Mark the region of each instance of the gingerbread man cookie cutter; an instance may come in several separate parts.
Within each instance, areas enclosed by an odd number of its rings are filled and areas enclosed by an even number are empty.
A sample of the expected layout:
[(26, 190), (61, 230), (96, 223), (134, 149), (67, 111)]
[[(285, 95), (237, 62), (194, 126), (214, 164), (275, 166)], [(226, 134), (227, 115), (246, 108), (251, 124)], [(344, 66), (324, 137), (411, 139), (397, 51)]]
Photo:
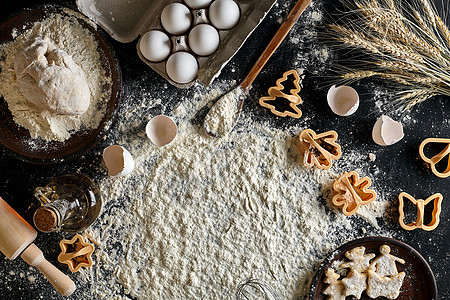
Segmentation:
[[(302, 99), (298, 94), (301, 88), (300, 81), (301, 83), (301, 78), (296, 70), (289, 70), (282, 75), (284, 76), (276, 81), (276, 86), (268, 88), (268, 92), (269, 96), (261, 97), (259, 100), (259, 104), (263, 107), (268, 108), (274, 114), (281, 117), (289, 116), (295, 118), (300, 118), (302, 114), (301, 110), (296, 106), (301, 103), (302, 103)], [(272, 102), (278, 98), (283, 98), (289, 101), (289, 106), (292, 111), (278, 111), (275, 106), (266, 102)], [(282, 91), (285, 89), (283, 82), (287, 81), (289, 75), (294, 76), (294, 88), (289, 90), (290, 94), (287, 94)]]
[[(441, 178), (445, 178), (450, 176), (450, 139), (440, 138), (427, 138), (420, 144), (419, 151), (420, 156), (425, 162), (430, 164), (432, 172), (437, 176)], [(446, 144), (443, 150), (434, 156), (430, 158), (425, 155), (424, 150), (425, 146), (431, 143), (437, 143)], [(442, 160), (446, 157), (448, 156), (446, 169), (442, 172), (438, 171), (436, 165)]]
[[(428, 231), (434, 230), (438, 225), (440, 220), (439, 218), (441, 210), (441, 205), (443, 198), (442, 194), (438, 193), (432, 195), (425, 200), (420, 199), (418, 200), (414, 199), (414, 197), (404, 191), (398, 195), (399, 201), (399, 212), (400, 214), (399, 219), (399, 223), (402, 228), (410, 231), (419, 228)], [(404, 223), (405, 216), (404, 211), (404, 199), (411, 201), (417, 208), (417, 216), (416, 221), (409, 224)], [(434, 207), (432, 213), (432, 219), (429, 224), (424, 224), (424, 216), (425, 206), (431, 202), (433, 202)]]
[(342, 212), (347, 216), (353, 215), (357, 211), (361, 205), (365, 205), (373, 202), (376, 198), (376, 192), (370, 189), (371, 182), (370, 178), (366, 177), (359, 178), (359, 174), (354, 171), (345, 173), (334, 182), (332, 188), (334, 195), (332, 199), (332, 203), (337, 207), (342, 207)]
[(62, 263), (67, 264), (72, 272), (76, 272), (80, 270), (81, 267), (91, 267), (93, 264), (92, 258), (91, 256), (95, 249), (94, 245), (85, 242), (81, 235), (77, 234), (70, 240), (64, 239), (60, 241), (60, 247), (62, 251), (58, 257), (58, 261)]
[(330, 169), (332, 165), (332, 160), (336, 160), (341, 157), (342, 153), (340, 145), (336, 143), (338, 136), (337, 132), (333, 131), (328, 131), (320, 134), (316, 134), (313, 130), (309, 129), (304, 129), (299, 135), (299, 139), (301, 144), (305, 150), (304, 154), (304, 158), (303, 162), (305, 166), (310, 167), (314, 165), (320, 169)]

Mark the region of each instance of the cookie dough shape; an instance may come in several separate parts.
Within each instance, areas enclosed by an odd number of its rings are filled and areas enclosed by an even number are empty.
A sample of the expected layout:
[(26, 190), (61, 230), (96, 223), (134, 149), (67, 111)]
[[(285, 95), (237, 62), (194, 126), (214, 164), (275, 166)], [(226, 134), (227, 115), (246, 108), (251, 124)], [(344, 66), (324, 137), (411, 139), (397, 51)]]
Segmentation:
[[(399, 223), (402, 228), (406, 230), (413, 230), (419, 228), (428, 231), (434, 230), (439, 224), (440, 219), (441, 205), (443, 198), (442, 194), (438, 193), (432, 195), (425, 200), (421, 199), (417, 200), (412, 196), (405, 192), (403, 192), (398, 195), (399, 201)], [(417, 208), (417, 216), (416, 221), (409, 224), (404, 223), (405, 216), (404, 212), (405, 200), (406, 199), (413, 203)], [(434, 206), (432, 213), (432, 219), (429, 224), (424, 224), (424, 219), (425, 207), (431, 202)]]
[(333, 193), (336, 195), (332, 198), (332, 202), (337, 208), (342, 207), (342, 212), (347, 216), (353, 215), (357, 211), (361, 205), (365, 205), (371, 203), (376, 199), (376, 194), (374, 190), (369, 189), (371, 182), (370, 178), (366, 177), (359, 178), (359, 174), (354, 171), (345, 173), (335, 181), (332, 187)]
[(323, 294), (330, 296), (326, 299), (328, 300), (345, 300), (344, 290), (344, 286), (341, 281), (337, 280), (339, 279), (339, 275), (335, 273), (334, 269), (330, 268), (326, 270), (324, 282), (328, 284), (328, 285), (324, 291), (323, 289)]
[(60, 247), (62, 251), (58, 257), (58, 261), (62, 263), (67, 264), (72, 272), (78, 272), (81, 267), (91, 267), (93, 264), (92, 258), (91, 256), (95, 249), (94, 245), (85, 242), (81, 235), (77, 234), (70, 240), (64, 239), (60, 241)]
[(367, 272), (370, 265), (370, 260), (374, 258), (375, 254), (371, 253), (369, 254), (365, 254), (365, 249), (364, 245), (359, 247), (356, 247), (346, 252), (345, 255), (351, 262), (345, 262), (340, 265), (341, 268), (350, 268), (350, 272), (348, 274), (346, 278), (342, 279), (342, 283), (344, 284), (345, 288), (345, 296), (354, 296), (358, 299), (360, 299), (362, 293), (367, 287)]
[[(450, 139), (438, 138), (427, 138), (420, 144), (419, 151), (420, 156), (425, 162), (430, 164), (432, 172), (437, 176), (441, 178), (446, 178), (450, 176)], [(437, 154), (430, 158), (425, 155), (424, 150), (426, 145), (433, 143), (444, 144), (445, 146), (443, 150)], [(445, 159), (447, 159), (447, 163), (446, 169), (442, 171), (438, 171), (436, 165)]]
[[(303, 73), (300, 74), (302, 77), (300, 77), (296, 70), (289, 70), (282, 75), (284, 76), (276, 81), (276, 86), (268, 88), (268, 92), (269, 96), (266, 96), (259, 99), (259, 104), (263, 107), (268, 108), (274, 114), (281, 117), (289, 116), (295, 118), (300, 118), (302, 114), (301, 110), (296, 106), (303, 102), (301, 98), (298, 94), (301, 88), (301, 79), (303, 78)], [(288, 101), (290, 110), (278, 111), (275, 105), (271, 105), (278, 99), (284, 99)], [(289, 90), (289, 94), (282, 91), (285, 89), (283, 82), (287, 81), (289, 76), (293, 76), (294, 78), (293, 82), (294, 88)]]
[(57, 49), (55, 45), (46, 37), (38, 36), (16, 56), (14, 63), (14, 68), (19, 89), (25, 98), (39, 109), (49, 111), (54, 114), (71, 115), (80, 115), (87, 111), (90, 104), (90, 91), (85, 76), (84, 71), (75, 63), (70, 55), (61, 49)]
[(342, 154), (341, 147), (336, 142), (338, 135), (335, 131), (328, 131), (320, 134), (316, 134), (313, 130), (309, 129), (305, 129), (300, 133), (299, 137), (300, 143), (304, 150), (304, 157), (303, 162), (305, 166), (310, 167), (315, 166), (320, 169), (330, 169), (332, 165), (332, 160), (336, 160), (340, 158)]

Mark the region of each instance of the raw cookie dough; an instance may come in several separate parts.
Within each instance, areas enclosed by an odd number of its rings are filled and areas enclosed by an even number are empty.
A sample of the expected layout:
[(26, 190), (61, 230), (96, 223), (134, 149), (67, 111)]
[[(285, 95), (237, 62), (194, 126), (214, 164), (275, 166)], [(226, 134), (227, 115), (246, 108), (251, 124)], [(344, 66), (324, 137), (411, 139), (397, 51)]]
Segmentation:
[(46, 37), (37, 36), (31, 44), (23, 49), (15, 58), (14, 65), (15, 72), (20, 91), (28, 101), (32, 103), (41, 109), (49, 111), (56, 114), (71, 115), (79, 115), (84, 113), (88, 109), (90, 102), (90, 91), (83, 70), (75, 63), (70, 55), (64, 51), (59, 49)]

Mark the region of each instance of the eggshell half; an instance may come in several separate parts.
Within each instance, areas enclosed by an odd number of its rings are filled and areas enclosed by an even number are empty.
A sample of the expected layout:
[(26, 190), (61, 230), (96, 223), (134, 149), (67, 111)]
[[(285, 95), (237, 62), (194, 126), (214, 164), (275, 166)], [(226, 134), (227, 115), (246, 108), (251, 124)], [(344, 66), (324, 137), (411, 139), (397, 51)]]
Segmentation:
[(391, 145), (401, 140), (404, 136), (403, 127), (401, 123), (394, 120), (387, 116), (383, 115), (379, 118), (378, 118), (373, 128), (372, 135), (373, 139), (378, 145), (385, 146)]
[(327, 101), (332, 111), (336, 114), (340, 116), (349, 116), (353, 114), (358, 109), (359, 105), (359, 96), (355, 89), (349, 86), (342, 86), (336, 87), (334, 84), (329, 90), (327, 94)]
[(104, 149), (103, 154), (103, 159), (105, 163), (108, 170), (108, 176), (124, 176), (132, 172), (134, 168), (134, 161), (130, 153), (124, 148), (118, 145), (113, 145)]
[(157, 146), (160, 147), (169, 144), (176, 137), (177, 133), (177, 126), (174, 121), (170, 118), (163, 115), (159, 115), (154, 117), (147, 123), (146, 128), (146, 134), (151, 141)]
[(238, 22), (240, 18), (240, 10), (238, 5), (232, 0), (216, 0), (209, 6), (209, 19), (213, 26), (219, 29), (226, 30), (233, 28)]

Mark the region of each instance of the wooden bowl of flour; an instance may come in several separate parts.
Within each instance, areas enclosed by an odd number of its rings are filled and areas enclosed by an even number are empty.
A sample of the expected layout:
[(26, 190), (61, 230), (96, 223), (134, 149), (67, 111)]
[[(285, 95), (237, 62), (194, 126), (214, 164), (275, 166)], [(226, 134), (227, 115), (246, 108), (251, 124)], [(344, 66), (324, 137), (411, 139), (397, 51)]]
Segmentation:
[[(106, 76), (110, 78), (109, 83), (102, 86), (103, 90), (111, 94), (104, 102), (101, 110), (103, 115), (97, 116), (99, 121), (97, 126), (89, 129), (83, 128), (77, 131), (72, 132), (69, 138), (62, 142), (56, 141), (45, 141), (39, 138), (32, 138), (28, 130), (16, 124), (5, 100), (0, 96), (0, 143), (7, 154), (23, 161), (40, 164), (48, 164), (66, 161), (84, 154), (103, 138), (112, 126), (119, 109), (122, 93), (122, 81), (120, 67), (116, 56), (105, 35), (101, 29), (96, 29), (92, 23), (78, 13), (61, 7), (47, 5), (21, 11), (0, 25), (0, 44), (12, 42), (16, 36), (32, 28), (35, 23), (59, 14), (70, 22), (74, 20), (93, 35), (99, 53), (100, 60)], [(1, 73), (9, 70), (0, 70)]]

